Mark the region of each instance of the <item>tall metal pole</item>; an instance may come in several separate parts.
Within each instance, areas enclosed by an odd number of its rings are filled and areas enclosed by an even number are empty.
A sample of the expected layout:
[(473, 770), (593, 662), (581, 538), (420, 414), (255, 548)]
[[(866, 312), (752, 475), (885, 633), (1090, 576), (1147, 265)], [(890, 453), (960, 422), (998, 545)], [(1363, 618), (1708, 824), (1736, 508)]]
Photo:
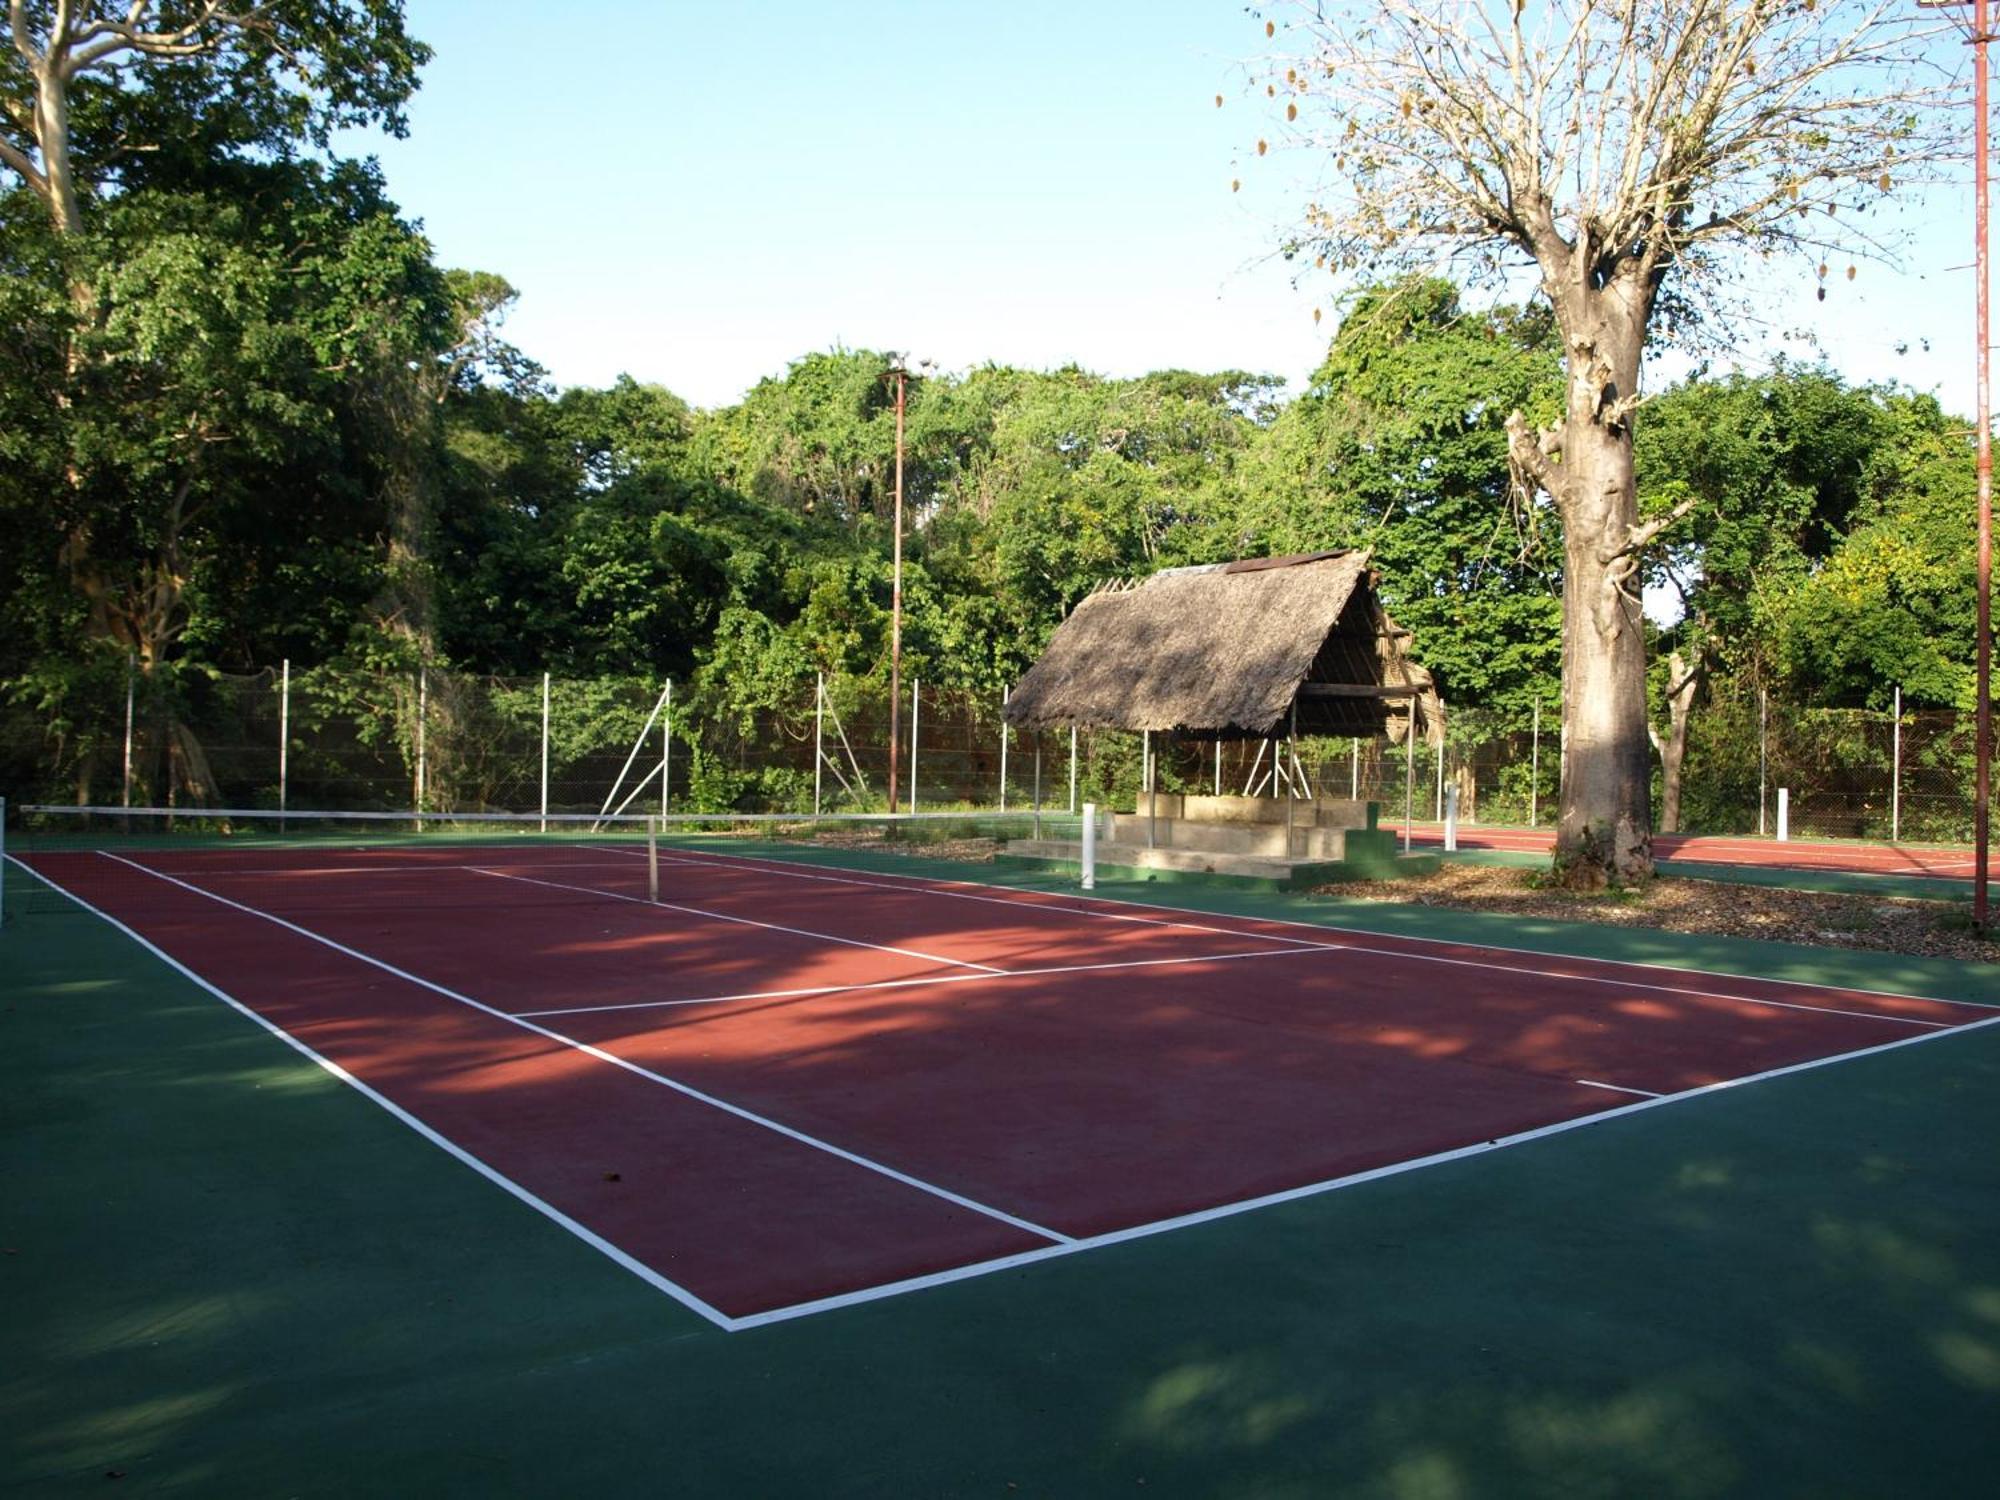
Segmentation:
[(1989, 839), (1989, 790), (1992, 750), (1990, 687), (1991, 621), (1990, 613), (1992, 464), (1990, 395), (1989, 208), (1988, 0), (1975, 0), (1973, 46), (1974, 50), (1976, 190), (1975, 212), (1977, 301), (1977, 575), (1975, 852), (1973, 922), (1983, 932), (1988, 920)]
[(898, 808), (901, 601), (902, 597), (902, 558), (905, 404), (907, 371), (899, 357), (893, 371), (896, 381), (893, 537), (891, 692), (890, 752), (888, 774), (888, 807), (893, 814)]
[(541, 744), (539, 796), (540, 818), (539, 832), (547, 832), (550, 752), (551, 696), (551, 675), (545, 671), (543, 675), (542, 694)]

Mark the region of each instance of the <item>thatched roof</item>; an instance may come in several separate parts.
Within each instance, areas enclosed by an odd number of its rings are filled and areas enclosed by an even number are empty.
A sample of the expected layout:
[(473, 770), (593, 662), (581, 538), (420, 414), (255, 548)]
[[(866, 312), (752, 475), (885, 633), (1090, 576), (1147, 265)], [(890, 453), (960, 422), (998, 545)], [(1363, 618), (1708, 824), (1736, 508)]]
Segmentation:
[(1020, 728), (1079, 727), (1182, 732), (1205, 738), (1253, 738), (1287, 732), (1295, 709), (1300, 733), (1351, 735), (1384, 733), (1401, 742), (1414, 704), (1420, 736), (1437, 735), (1441, 715), (1430, 675), (1407, 656), (1407, 632), (1398, 631), (1377, 600), (1366, 550), (1247, 560), (1216, 566), (1168, 569), (1137, 583), (1109, 583), (1082, 601), (1056, 631), (1044, 654), (1013, 690), (1005, 718)]

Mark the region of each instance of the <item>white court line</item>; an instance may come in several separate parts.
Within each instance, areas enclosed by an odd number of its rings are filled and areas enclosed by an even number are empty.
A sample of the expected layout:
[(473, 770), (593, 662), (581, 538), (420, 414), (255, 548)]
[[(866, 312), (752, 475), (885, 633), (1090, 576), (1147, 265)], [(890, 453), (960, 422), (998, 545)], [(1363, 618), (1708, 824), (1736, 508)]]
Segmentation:
[(733, 1331), (735, 1320), (678, 1283), (671, 1281), (442, 1134), (314, 1048), (250, 1008), (116, 918), (87, 901), (46, 874), (8, 856), (13, 862), (131, 940), (175, 971), (382, 1108), (410, 1129), (636, 1276), (718, 1327)]
[(978, 1214), (1060, 1244), (1071, 1238), (808, 1134), (597, 1047), (486, 1004), (278, 916), (199, 887), (107, 851), (103, 856), (204, 898), (261, 919), (463, 1005), (556, 1042), (758, 1126)]
[(978, 970), (987, 975), (1000, 975), (1010, 972), (993, 966), (900, 947), (798, 928), (772, 922), (663, 901), (654, 901), (613, 891), (541, 879), (480, 866), (466, 866), (471, 872), (494, 878), (583, 893), (653, 909), (668, 910), (837, 944), (890, 953), (954, 967)]
[(1247, 959), (1279, 958), (1318, 951), (1338, 951), (1338, 944), (1284, 949), (1267, 949), (1234, 953), (1058, 966), (1005, 971), (999, 974), (964, 974), (916, 977), (843, 985), (830, 985), (692, 998), (568, 1007), (517, 1013), (522, 1016), (538, 1017), (710, 1005), (821, 996), (856, 992), (1026, 978), (1040, 976), (1186, 965)]
[[(1564, 972), (1560, 969), (1499, 963), (1339, 941), (1311, 946), (1406, 961), (1492, 971), (1535, 979), (1645, 991), (1689, 998), (1718, 1000), (1822, 1014), (1831, 1014), (1925, 1028), (1949, 1029), (1958, 1023), (1925, 1020), (1882, 1013), (1777, 1000), (1759, 996), (1654, 983), (1614, 975)], [(1686, 970), (1612, 960), (1578, 959), (1566, 960), (1563, 955), (1529, 954), (1547, 960), (1579, 962), (1660, 973), (1682, 973), (1723, 978), (1747, 979), (1755, 976), (1728, 975), (1693, 969)], [(1804, 985), (1809, 988), (1865, 995), (1882, 994), (1883, 998), (1924, 1000), (1928, 1003), (1967, 1005), (1971, 1002), (1930, 1001), (1925, 997), (1887, 994), (1879, 991), (1846, 990), (1824, 985)], [(954, 891), (937, 891), (933, 893), (958, 899), (988, 900), (1018, 907), (1041, 907), (1041, 903), (1011, 901), (997, 897), (966, 896)], [(1490, 951), (1510, 953), (1525, 951), (1477, 943), (1449, 943), (1434, 939), (1408, 939), (1415, 942), (1486, 949)], [(1300, 923), (1286, 923), (1325, 934), (1360, 930)], [(1251, 939), (1263, 935), (1218, 928), (1205, 930)], [(891, 886), (883, 888), (925, 893), (928, 886)], [(1086, 908), (1043, 908), (1097, 915)], [(1115, 920), (1136, 920), (1113, 914), (1104, 914)], [(1393, 934), (1362, 933), (1367, 936), (1397, 937)], [(691, 860), (678, 862), (693, 864), (716, 863)], [(1273, 918), (1253, 918), (1257, 921), (1285, 921)], [(1302, 944), (1300, 949), (1273, 951), (1311, 951)], [(1792, 981), (1764, 981), (1790, 985)], [(1295, 938), (1278, 941), (1299, 942)], [(1172, 927), (1184, 924), (1163, 923)]]
[(1580, 1085), (1648, 1098), (1656, 1099), (1666, 1097), (1662, 1093), (1612, 1084), (1595, 1080), (1579, 1078), (1573, 1081)]
[(2000, 1025), (2000, 1014), (1942, 1031), (1918, 1035), (1659, 1096), (1481, 1142), (1187, 1214), (1078, 1239), (1066, 1243), (736, 1318), (732, 1331), (763, 1326), (884, 1299), (1169, 1232), (1517, 1146), (1650, 1110), (1777, 1078)]

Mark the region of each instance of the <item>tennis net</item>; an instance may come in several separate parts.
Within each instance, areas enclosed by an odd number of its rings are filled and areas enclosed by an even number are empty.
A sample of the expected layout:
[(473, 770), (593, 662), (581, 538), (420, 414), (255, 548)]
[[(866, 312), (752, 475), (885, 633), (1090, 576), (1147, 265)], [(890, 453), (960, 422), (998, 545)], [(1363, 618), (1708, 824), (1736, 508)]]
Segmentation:
[[(988, 811), (825, 815), (675, 813), (666, 816), (415, 812), (275, 811), (258, 809), (28, 805), (8, 814), (6, 905), (14, 917), (101, 909), (115, 915), (143, 909), (192, 887), (252, 903), (259, 886), (339, 900), (442, 907), (493, 900), (502, 888), (512, 901), (548, 903), (659, 893), (662, 867), (671, 892), (699, 882), (703, 855), (830, 865), (872, 864), (912, 854), (955, 864), (989, 863), (1017, 839), (1077, 837), (1077, 819), (1062, 814)], [(601, 869), (604, 875), (511, 882), (453, 880), (451, 873), (489, 869)]]

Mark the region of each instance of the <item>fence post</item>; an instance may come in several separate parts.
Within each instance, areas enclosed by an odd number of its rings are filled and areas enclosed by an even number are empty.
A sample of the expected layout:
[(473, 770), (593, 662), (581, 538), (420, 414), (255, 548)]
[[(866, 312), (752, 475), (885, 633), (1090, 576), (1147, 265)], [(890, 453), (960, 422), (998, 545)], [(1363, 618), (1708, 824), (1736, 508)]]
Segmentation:
[(663, 819), (669, 811), (671, 760), (671, 701), (672, 683), (670, 678), (666, 682), (662, 716), (662, 752), (660, 812)]
[(128, 651), (123, 748), (122, 793), (122, 806), (131, 807), (136, 666), (133, 655)]
[(1416, 715), (1413, 703), (1406, 725), (1406, 796), (1403, 841), (1403, 853), (1410, 853), (1412, 837), (1413, 809), (1415, 731)]
[(1901, 724), (1900, 685), (1894, 689), (1894, 719), (1892, 735), (1892, 820), (1891, 843), (1900, 842), (1900, 762)]
[(813, 812), (816, 818), (821, 815), (824, 759), (823, 745), (824, 685), (824, 673), (819, 671), (816, 675), (814, 730), (815, 763)]
[(1455, 784), (1447, 788), (1444, 800), (1443, 837), (1444, 847), (1447, 852), (1455, 852), (1458, 847), (1457, 835), (1459, 807), (1459, 789)]
[(1789, 841), (1789, 788), (1781, 786), (1777, 791), (1776, 834), (1777, 842)]
[(1070, 731), (1069, 768), (1069, 788), (1068, 811), (1071, 815), (1075, 815), (1077, 808), (1078, 738), (1077, 727), (1073, 724)]
[(910, 741), (909, 767), (910, 771), (910, 796), (909, 803), (910, 813), (914, 816), (918, 810), (918, 755), (919, 681), (913, 677), (911, 690)]
[(1768, 702), (1766, 690), (1760, 687), (1759, 694), (1760, 719), (1759, 726), (1759, 819), (1758, 832), (1761, 837), (1766, 831)]
[[(420, 667), (419, 677), (416, 734), (415, 811), (422, 814), (425, 806), (427, 771), (427, 667)], [(421, 830), (421, 820), (417, 825)]]
[(1531, 734), (1531, 776), (1529, 806), (1529, 827), (1536, 827), (1538, 822), (1539, 778), (1539, 723), (1540, 717), (1539, 700), (1533, 704), (1533, 714)]
[(1080, 872), (1082, 890), (1093, 890), (1095, 882), (1096, 805), (1088, 802), (1083, 805), (1083, 813)]
[(281, 671), (279, 771), (279, 810), (282, 815), (287, 810), (288, 798), (289, 701), (289, 658), (282, 660)]
[(1004, 814), (1006, 810), (1007, 796), (1007, 777), (1009, 742), (1010, 737), (1006, 720), (1006, 709), (1010, 695), (1010, 687), (1003, 687), (1002, 713), (1000, 731), (999, 792), (998, 811)]
[(540, 752), (539, 804), (540, 816), (540, 831), (547, 832), (549, 789), (550, 741), (551, 713), (551, 675), (545, 671), (543, 675)]
[(1034, 779), (1033, 784), (1033, 838), (1040, 840), (1042, 832), (1041, 823), (1042, 779), (1042, 752), (1041, 733), (1039, 728), (1035, 733)]
[(1350, 800), (1359, 802), (1359, 765), (1361, 740), (1357, 737), (1351, 742), (1351, 777)]
[(1156, 847), (1156, 799), (1154, 794), (1152, 750), (1150, 740), (1150, 730), (1142, 730), (1142, 781), (1147, 792), (1147, 848)]
[(1442, 822), (1444, 817), (1444, 803), (1446, 747), (1442, 740), (1437, 750), (1436, 795), (1436, 806), (1435, 817), (1437, 821)]

